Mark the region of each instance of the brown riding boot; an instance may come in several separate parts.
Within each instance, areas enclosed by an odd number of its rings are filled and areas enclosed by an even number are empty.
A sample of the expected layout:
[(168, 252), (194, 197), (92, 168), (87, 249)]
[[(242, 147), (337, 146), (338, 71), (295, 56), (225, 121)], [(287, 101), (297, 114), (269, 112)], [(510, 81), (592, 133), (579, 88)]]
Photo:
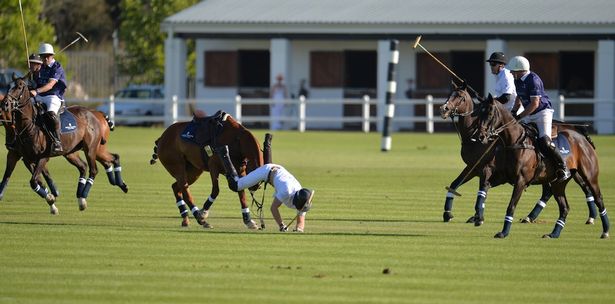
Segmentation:
[(61, 141), (59, 140), (58, 131), (60, 124), (59, 119), (56, 113), (50, 111), (45, 113), (47, 131), (52, 143), (51, 149), (53, 153), (58, 154), (63, 152)]
[(554, 144), (549, 137), (544, 136), (544, 137), (539, 138), (539, 145), (544, 154), (552, 160), (556, 165), (556, 173), (558, 181), (562, 181), (566, 180), (571, 177), (571, 174), (566, 165), (566, 164), (561, 155), (557, 150)]

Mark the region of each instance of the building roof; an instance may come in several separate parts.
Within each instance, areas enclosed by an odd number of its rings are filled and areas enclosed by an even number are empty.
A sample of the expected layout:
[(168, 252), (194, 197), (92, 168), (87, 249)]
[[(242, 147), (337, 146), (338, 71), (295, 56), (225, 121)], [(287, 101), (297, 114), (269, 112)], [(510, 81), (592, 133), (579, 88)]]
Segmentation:
[(514, 0), (371, 0), (206, 0), (165, 19), (162, 26), (166, 30), (170, 30), (178, 34), (221, 34), (258, 33), (262, 34), (299, 33), (324, 34), (340, 33), (363, 34), (387, 32), (393, 34), (413, 34), (428, 29), (440, 34), (483, 34), (487, 33), (516, 34), (540, 33), (547, 34), (567, 34), (571, 28), (574, 33), (615, 35), (615, 1), (611, 0)]

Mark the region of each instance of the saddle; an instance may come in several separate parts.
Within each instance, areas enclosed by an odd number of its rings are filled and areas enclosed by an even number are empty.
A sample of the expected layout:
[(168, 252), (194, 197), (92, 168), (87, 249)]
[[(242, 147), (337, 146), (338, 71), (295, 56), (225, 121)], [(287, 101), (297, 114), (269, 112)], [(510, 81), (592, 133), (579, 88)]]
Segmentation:
[[(182, 139), (190, 143), (192, 143), (204, 148), (212, 145), (216, 146), (217, 138), (223, 131), (223, 123), (230, 115), (220, 110), (210, 116), (201, 117), (195, 116), (192, 119), (180, 135)], [(207, 155), (211, 156), (210, 151)]]

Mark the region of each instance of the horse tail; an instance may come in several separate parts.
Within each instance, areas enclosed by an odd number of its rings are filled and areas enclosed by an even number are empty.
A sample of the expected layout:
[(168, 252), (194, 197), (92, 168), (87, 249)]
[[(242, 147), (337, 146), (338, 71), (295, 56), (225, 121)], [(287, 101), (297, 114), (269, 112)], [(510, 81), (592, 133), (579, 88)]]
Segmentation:
[(105, 115), (105, 120), (106, 120), (108, 125), (110, 129), (110, 131), (114, 131), (114, 125), (115, 127), (114, 121), (110, 119), (108, 115)]
[(153, 148), (153, 152), (152, 157), (150, 161), (150, 165), (154, 165), (157, 162), (158, 158), (157, 150), (158, 148), (157, 146), (160, 139), (157, 139)]
[(576, 130), (585, 137), (588, 142), (590, 143), (594, 150), (596, 150), (596, 147), (592, 139), (591, 138), (587, 129), (587, 126), (583, 125), (575, 125), (575, 130)]

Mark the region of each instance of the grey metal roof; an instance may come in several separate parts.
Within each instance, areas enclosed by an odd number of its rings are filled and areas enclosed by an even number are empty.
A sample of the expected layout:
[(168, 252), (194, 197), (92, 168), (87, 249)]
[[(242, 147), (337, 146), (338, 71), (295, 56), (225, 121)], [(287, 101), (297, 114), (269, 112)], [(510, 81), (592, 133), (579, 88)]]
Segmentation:
[(615, 25), (615, 0), (494, 0), (490, 1), (480, 0), (206, 0), (165, 19), (164, 24), (282, 24), (399, 24), (405, 25), (418, 24), (460, 24), (464, 25), (481, 24), (515, 24), (534, 25), (544, 24)]

